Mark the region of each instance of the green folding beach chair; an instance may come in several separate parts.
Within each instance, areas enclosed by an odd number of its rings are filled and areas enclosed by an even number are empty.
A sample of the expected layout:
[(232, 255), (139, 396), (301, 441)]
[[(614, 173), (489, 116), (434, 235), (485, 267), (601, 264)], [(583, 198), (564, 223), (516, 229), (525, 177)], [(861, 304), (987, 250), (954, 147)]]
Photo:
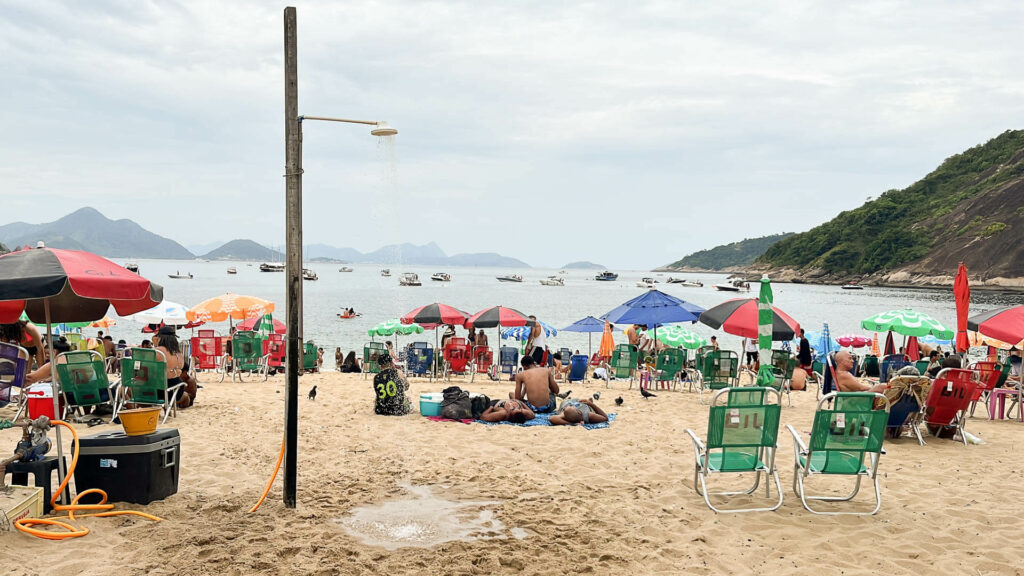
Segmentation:
[(919, 360), (914, 363), (915, 368), (917, 369), (919, 374), (925, 374), (927, 370), (929, 364), (929, 360)]
[(317, 347), (315, 343), (311, 341), (304, 342), (303, 353), (303, 370), (309, 372), (319, 372), (319, 366), (318, 362), (319, 356)]
[(615, 378), (620, 379), (629, 378), (631, 387), (639, 356), (639, 352), (636, 346), (628, 344), (619, 344), (613, 351), (611, 362), (611, 368), (613, 369)]
[(66, 418), (69, 413), (82, 412), (81, 408), (102, 405), (110, 405), (112, 409), (115, 408), (117, 388), (120, 384), (120, 379), (110, 382), (107, 376), (105, 360), (97, 351), (72, 351), (58, 354), (56, 368), (61, 393), (65, 400), (62, 418)]
[(791, 392), (791, 382), (794, 371), (797, 365), (797, 360), (789, 351), (783, 350), (772, 350), (771, 361), (772, 370), (775, 377), (775, 381), (771, 386), (786, 394), (788, 405), (792, 407)]
[[(883, 394), (864, 392), (834, 392), (824, 396), (819, 402), (812, 426), (809, 446), (804, 443), (800, 435), (791, 425), (786, 425), (794, 439), (795, 456), (793, 488), (807, 510), (813, 513), (830, 515), (847, 514), (870, 515), (877, 513), (881, 506), (881, 497), (877, 474), (888, 417), (889, 403)], [(875, 506), (871, 512), (814, 510), (808, 501), (841, 502), (852, 500), (858, 494), (863, 477), (869, 477), (874, 484)], [(852, 492), (846, 496), (811, 496), (806, 493), (805, 481), (812, 475), (856, 476), (856, 483)], [(876, 398), (884, 402), (884, 409), (873, 409)], [(833, 402), (831, 409), (826, 407)]]
[(867, 377), (878, 378), (881, 376), (881, 372), (879, 363), (879, 359), (877, 356), (869, 355), (864, 358), (862, 374)]
[(654, 382), (669, 382), (669, 387), (678, 385), (680, 372), (684, 370), (686, 359), (686, 355), (685, 350), (670, 348), (661, 351), (657, 353), (655, 366), (656, 374), (654, 378)]
[(119, 398), (114, 416), (123, 409), (126, 403), (161, 406), (164, 415), (161, 423), (165, 422), (170, 413), (176, 414), (177, 394), (183, 388), (184, 382), (168, 388), (166, 360), (162, 352), (154, 349), (132, 348), (130, 358), (122, 358), (122, 375)]
[(232, 338), (232, 361), (233, 365), (232, 380), (244, 381), (245, 375), (253, 373), (262, 374), (264, 380), (267, 380), (269, 354), (263, 354), (263, 339), (257, 332), (249, 331), (237, 331)]
[[(707, 442), (703, 443), (691, 429), (686, 430), (694, 444), (695, 460), (694, 488), (712, 510), (719, 512), (773, 511), (781, 506), (783, 499), (782, 488), (775, 462), (781, 406), (781, 396), (778, 390), (764, 387), (746, 387), (721, 389), (712, 397), (708, 420)], [(711, 501), (710, 496), (724, 496), (753, 495), (760, 483), (762, 473), (765, 477), (765, 498), (770, 498), (771, 479), (774, 479), (778, 495), (777, 501), (770, 507), (718, 509)], [(748, 490), (742, 491), (708, 493), (707, 485), (710, 475), (718, 473), (754, 473), (754, 483)], [(774, 395), (774, 403), (766, 402)]]
[(699, 402), (703, 403), (703, 394), (705, 390), (714, 391), (736, 386), (738, 381), (739, 357), (735, 352), (724, 350), (717, 350), (709, 353), (704, 356), (700, 372)]
[(386, 351), (386, 347), (384, 343), (376, 342), (367, 342), (364, 346), (362, 367), (363, 377), (365, 378), (367, 374), (376, 374), (380, 372), (378, 361), (379, 356)]

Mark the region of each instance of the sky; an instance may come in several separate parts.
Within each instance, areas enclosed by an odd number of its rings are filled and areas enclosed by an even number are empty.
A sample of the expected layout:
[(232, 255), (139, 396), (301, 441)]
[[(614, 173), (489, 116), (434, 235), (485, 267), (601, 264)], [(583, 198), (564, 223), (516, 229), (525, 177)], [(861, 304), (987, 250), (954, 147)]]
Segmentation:
[[(430, 2), (298, 2), (299, 113), (388, 122), (400, 131), (391, 143), (370, 135), (367, 126), (307, 121), (303, 129), (303, 241), (369, 251), (393, 242), (438, 243), (447, 253), (498, 252), (537, 266), (559, 267), (569, 261), (588, 260), (621, 269), (647, 269), (723, 243), (787, 231), (805, 231), (889, 189), (906, 187), (958, 152), (1024, 125), (1024, 62), (1019, 53), (1024, 4), (1017, 2), (483, 2), (438, 0)], [(285, 244), (283, 7), (269, 2), (0, 0), (0, 198), (0, 222), (48, 222), (88, 205), (113, 218), (129, 218), (154, 232), (190, 246), (247, 237), (273, 247)]]

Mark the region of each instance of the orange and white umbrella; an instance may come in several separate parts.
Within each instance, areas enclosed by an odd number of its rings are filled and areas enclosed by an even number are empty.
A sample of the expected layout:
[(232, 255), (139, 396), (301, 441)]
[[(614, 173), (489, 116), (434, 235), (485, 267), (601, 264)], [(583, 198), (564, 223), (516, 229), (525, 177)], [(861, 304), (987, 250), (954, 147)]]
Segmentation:
[(230, 319), (237, 320), (260, 317), (273, 312), (275, 308), (274, 303), (257, 297), (230, 293), (225, 294), (204, 301), (186, 311), (186, 317), (189, 321), (220, 322)]
[(881, 351), (879, 345), (878, 332), (874, 333), (872, 340), (871, 349), (872, 356), (879, 356)]
[(109, 328), (114, 326), (117, 324), (116, 320), (108, 316), (104, 316), (101, 320), (93, 322), (88, 326), (91, 328)]
[(994, 347), (998, 349), (1008, 350), (1012, 347), (1020, 348), (1024, 345), (1024, 341), (1017, 343), (1010, 343), (987, 336), (975, 331), (966, 332), (968, 340), (971, 346), (977, 346), (986, 345)]

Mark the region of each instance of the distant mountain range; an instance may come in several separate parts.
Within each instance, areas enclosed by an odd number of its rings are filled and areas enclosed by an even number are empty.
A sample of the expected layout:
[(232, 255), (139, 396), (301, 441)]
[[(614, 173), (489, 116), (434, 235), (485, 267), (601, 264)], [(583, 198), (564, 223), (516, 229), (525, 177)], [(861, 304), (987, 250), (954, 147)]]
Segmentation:
[(587, 261), (578, 261), (572, 262), (566, 264), (561, 267), (563, 269), (596, 270), (604, 270), (608, 268), (606, 266)]
[[(284, 254), (248, 239), (236, 239), (223, 244), (192, 244), (194, 252), (174, 241), (150, 232), (129, 219), (110, 220), (93, 208), (84, 207), (54, 222), (39, 224), (17, 222), (0, 226), (0, 253), (5, 252), (5, 246), (12, 249), (26, 246), (35, 247), (38, 241), (43, 241), (49, 247), (87, 251), (113, 258), (166, 259), (195, 259), (199, 253), (203, 259), (224, 260), (284, 261)], [(328, 259), (342, 262), (477, 267), (530, 268), (529, 264), (517, 259), (494, 253), (465, 253), (449, 256), (436, 244), (432, 242), (421, 246), (407, 243), (385, 246), (366, 254), (351, 248), (340, 248), (322, 244), (313, 244), (305, 247), (305, 260)]]
[(11, 248), (26, 246), (35, 247), (38, 241), (43, 241), (48, 247), (55, 248), (90, 251), (107, 257), (125, 258), (191, 259), (195, 256), (179, 243), (147, 231), (131, 220), (110, 220), (93, 208), (84, 207), (53, 222), (38, 224), (18, 222), (0, 226), (0, 239)]

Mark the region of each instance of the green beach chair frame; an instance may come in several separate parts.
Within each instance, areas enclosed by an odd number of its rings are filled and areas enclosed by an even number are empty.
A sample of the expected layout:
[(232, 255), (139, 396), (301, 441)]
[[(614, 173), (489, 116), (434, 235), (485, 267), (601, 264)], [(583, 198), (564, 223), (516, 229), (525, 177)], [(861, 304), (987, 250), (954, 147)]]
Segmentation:
[(380, 372), (380, 368), (377, 360), (380, 354), (387, 351), (384, 343), (380, 342), (368, 342), (364, 345), (363, 352), (362, 372), (364, 379), (369, 374), (376, 374)]
[(309, 372), (318, 372), (319, 370), (318, 362), (319, 356), (316, 344), (312, 341), (306, 341), (303, 345), (303, 370)]
[(667, 349), (657, 352), (655, 369), (658, 375), (653, 379), (657, 382), (669, 382), (671, 387), (677, 385), (681, 380), (680, 374), (685, 368), (687, 359), (687, 355), (685, 350), (674, 348), (667, 348)]
[(791, 382), (794, 371), (797, 365), (797, 358), (788, 351), (784, 350), (772, 350), (771, 359), (771, 366), (776, 378), (775, 382), (772, 387), (778, 389), (787, 396), (788, 407), (792, 407), (791, 390)]
[(123, 358), (121, 362), (122, 374), (119, 398), (114, 410), (114, 418), (129, 400), (128, 396), (131, 395), (130, 403), (160, 406), (164, 414), (161, 423), (164, 423), (170, 414), (176, 415), (178, 391), (184, 387), (184, 382), (168, 388), (166, 359), (162, 351), (154, 349), (131, 348), (131, 358)]
[[(824, 515), (874, 515), (881, 509), (881, 496), (877, 473), (880, 455), (884, 453), (883, 446), (890, 405), (884, 395), (870, 392), (833, 392), (825, 396), (818, 402), (808, 446), (791, 424), (786, 427), (793, 436), (795, 455), (793, 488), (805, 508), (812, 513)], [(846, 496), (808, 495), (805, 484), (808, 478), (817, 475), (831, 475), (856, 476), (856, 482), (852, 492)], [(870, 478), (874, 486), (875, 506), (870, 512), (817, 510), (811, 507), (809, 501), (828, 502), (844, 502), (852, 500), (858, 493), (865, 477)], [(875, 399), (884, 401), (884, 409), (873, 409)]]
[(635, 375), (639, 354), (638, 348), (634, 345), (628, 344), (621, 344), (616, 346), (613, 352), (610, 366), (613, 370), (615, 379), (623, 379), (628, 378), (631, 387)]
[[(708, 420), (707, 442), (702, 442), (692, 429), (685, 430), (693, 443), (695, 459), (694, 488), (704, 499), (709, 508), (720, 513), (771, 511), (778, 509), (783, 501), (783, 492), (775, 460), (781, 411), (781, 393), (774, 388), (758, 387), (720, 389), (712, 398)], [(771, 479), (775, 482), (778, 497), (773, 506), (721, 509), (712, 504), (710, 496), (729, 497), (743, 495), (752, 496), (759, 487), (762, 473), (765, 478), (765, 497), (770, 499)], [(707, 485), (711, 474), (754, 473), (754, 484), (747, 490), (710, 493)], [(766, 402), (773, 394), (775, 403)]]
[[(55, 366), (61, 394), (66, 402), (61, 417), (65, 419), (70, 412), (81, 412), (80, 408), (102, 405), (110, 405), (113, 410), (116, 403), (117, 389), (120, 385), (121, 379), (110, 382), (106, 370), (106, 360), (96, 351), (71, 351), (58, 354)], [(107, 389), (107, 399), (102, 401), (100, 392)]]
[(269, 366), (268, 362), (269, 354), (263, 354), (263, 338), (257, 333), (253, 331), (237, 331), (232, 337), (232, 380), (243, 381), (246, 373), (262, 374), (263, 380), (267, 380)]
[(715, 391), (733, 387), (738, 384), (739, 356), (734, 352), (726, 350), (716, 350), (703, 356), (702, 364), (699, 368), (700, 375), (699, 400), (704, 405), (703, 396), (705, 390)]

